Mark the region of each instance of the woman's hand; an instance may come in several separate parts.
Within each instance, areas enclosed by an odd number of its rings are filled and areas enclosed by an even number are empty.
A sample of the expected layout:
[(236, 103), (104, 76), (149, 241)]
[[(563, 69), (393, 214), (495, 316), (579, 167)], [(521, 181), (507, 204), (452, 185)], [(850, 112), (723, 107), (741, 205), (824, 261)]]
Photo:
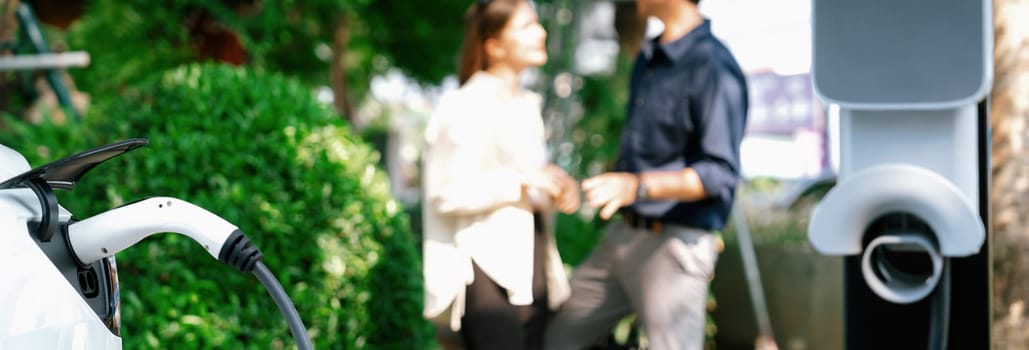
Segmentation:
[(536, 189), (550, 197), (558, 210), (564, 213), (569, 214), (579, 209), (580, 203), (580, 197), (579, 186), (576, 180), (570, 176), (562, 169), (551, 164), (537, 171), (523, 173), (522, 178), (523, 186)]
[(521, 176), (523, 187), (529, 188), (533, 188), (553, 198), (557, 198), (562, 193), (562, 183), (561, 179), (554, 176), (553, 172), (546, 168), (535, 171), (527, 172), (523, 172)]
[(554, 197), (554, 201), (558, 210), (566, 214), (571, 214), (580, 208), (580, 197), (579, 186), (576, 180), (570, 176), (562, 169), (556, 165), (550, 164), (545, 169), (554, 178), (560, 183), (560, 194)]

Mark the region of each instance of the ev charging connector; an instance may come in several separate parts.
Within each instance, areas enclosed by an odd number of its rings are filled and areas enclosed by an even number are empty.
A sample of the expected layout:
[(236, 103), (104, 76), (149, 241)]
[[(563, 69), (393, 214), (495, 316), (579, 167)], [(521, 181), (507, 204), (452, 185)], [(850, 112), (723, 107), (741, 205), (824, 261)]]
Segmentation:
[[(312, 345), (305, 328), (290, 299), (272, 273), (261, 261), (263, 255), (237, 227), (211, 212), (185, 201), (169, 197), (155, 197), (131, 203), (79, 221), (73, 221), (71, 215), (59, 205), (53, 189), (72, 190), (82, 176), (99, 164), (149, 143), (144, 139), (130, 139), (79, 153), (33, 169), (21, 154), (0, 144), (0, 215), (0, 225), (9, 236), (0, 241), (17, 247), (19, 252), (9, 259), (0, 253), (0, 262), (27, 258), (29, 267), (12, 268), (11, 279), (21, 281), (22, 287), (3, 285), (0, 289), (0, 296), (33, 301), (10, 316), (0, 312), (0, 347), (9, 346), (20, 348), (51, 348), (78, 347), (111, 349), (121, 347), (117, 275), (113, 260), (114, 255), (153, 234), (167, 232), (184, 234), (198, 243), (214, 258), (247, 273), (252, 273), (266, 288), (285, 318), (299, 349), (311, 349)], [(42, 288), (58, 299), (40, 303), (35, 295), (40, 284), (53, 288)], [(33, 319), (47, 319), (48, 329), (32, 330)], [(56, 269), (42, 266), (47, 259)], [(100, 296), (96, 288), (106, 291)], [(50, 328), (53, 334), (44, 334)]]

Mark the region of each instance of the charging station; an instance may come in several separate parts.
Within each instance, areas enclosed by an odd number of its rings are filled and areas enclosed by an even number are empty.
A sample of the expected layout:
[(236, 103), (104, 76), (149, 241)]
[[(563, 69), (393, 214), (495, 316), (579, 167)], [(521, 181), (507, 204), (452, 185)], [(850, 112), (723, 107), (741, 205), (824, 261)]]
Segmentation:
[(813, 83), (817, 96), (828, 104), (837, 105), (840, 111), (840, 171), (838, 183), (812, 213), (807, 233), (814, 248), (822, 254), (844, 256), (844, 344), (847, 349), (990, 349), (991, 273), (988, 225), (989, 163), (988, 96), (992, 80), (992, 3), (988, 1), (930, 0), (813, 0)]

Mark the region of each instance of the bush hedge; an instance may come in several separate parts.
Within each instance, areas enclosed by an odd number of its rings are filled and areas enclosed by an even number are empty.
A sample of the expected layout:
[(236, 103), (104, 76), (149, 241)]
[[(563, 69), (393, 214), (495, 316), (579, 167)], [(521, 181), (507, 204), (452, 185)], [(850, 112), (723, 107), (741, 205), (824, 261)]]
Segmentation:
[[(422, 298), (420, 259), (402, 207), (391, 198), (384, 174), (376, 166), (379, 155), (355, 136), (328, 107), (315, 101), (311, 90), (279, 75), (217, 65), (189, 65), (165, 72), (125, 90), (123, 95), (99, 103), (81, 126), (27, 126), (11, 118), (0, 142), (22, 151), (35, 166), (88, 148), (130, 137), (149, 137), (150, 145), (96, 167), (73, 191), (59, 193), (61, 204), (79, 217), (87, 217), (123, 203), (149, 196), (173, 196), (195, 203), (238, 225), (265, 254), (265, 262), (290, 294), (317, 348), (378, 349), (413, 349), (430, 347), (433, 329), (421, 318)], [(255, 279), (213, 260), (200, 246), (182, 235), (158, 234), (117, 255), (122, 289), (123, 340), (126, 348), (249, 348), (258, 349), (294, 347), (289, 331), (275, 304)]]

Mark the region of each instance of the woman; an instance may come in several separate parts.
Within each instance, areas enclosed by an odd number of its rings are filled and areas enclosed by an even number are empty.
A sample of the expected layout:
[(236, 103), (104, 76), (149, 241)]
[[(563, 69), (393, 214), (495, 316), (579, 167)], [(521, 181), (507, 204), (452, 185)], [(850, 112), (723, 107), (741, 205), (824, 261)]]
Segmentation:
[(545, 33), (532, 6), (525, 0), (480, 0), (467, 11), (465, 34), (459, 72), (461, 88), (442, 99), (430, 120), (426, 132), (424, 238), (425, 316), (461, 332), (465, 347), (472, 349), (533, 349), (542, 347), (542, 332), (548, 311), (556, 309), (569, 295), (567, 280), (551, 234), (544, 233), (542, 219), (554, 208), (570, 214), (579, 208), (578, 184), (558, 167), (546, 164), (543, 125), (540, 113), (540, 96), (520, 88), (520, 75), (526, 68), (542, 66), (546, 61)]

